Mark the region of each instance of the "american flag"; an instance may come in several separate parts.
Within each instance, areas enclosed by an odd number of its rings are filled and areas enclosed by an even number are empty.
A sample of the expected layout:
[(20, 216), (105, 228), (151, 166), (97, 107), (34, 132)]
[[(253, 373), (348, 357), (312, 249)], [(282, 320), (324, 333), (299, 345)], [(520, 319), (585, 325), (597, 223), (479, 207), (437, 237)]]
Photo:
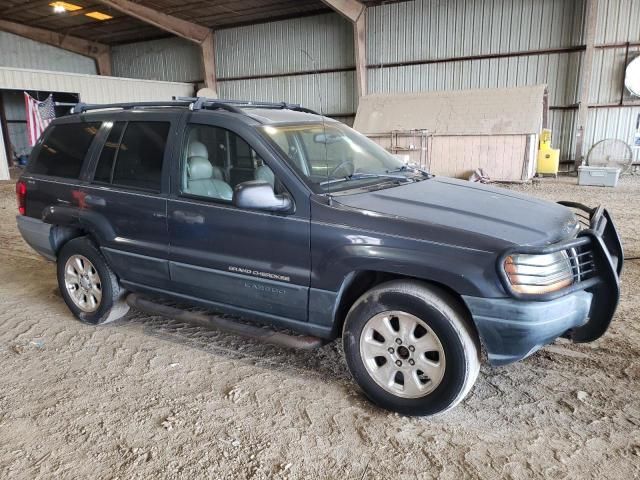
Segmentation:
[(30, 146), (34, 146), (41, 134), (55, 117), (55, 106), (51, 93), (44, 102), (39, 101), (30, 96), (28, 93), (24, 92), (26, 112), (28, 137)]

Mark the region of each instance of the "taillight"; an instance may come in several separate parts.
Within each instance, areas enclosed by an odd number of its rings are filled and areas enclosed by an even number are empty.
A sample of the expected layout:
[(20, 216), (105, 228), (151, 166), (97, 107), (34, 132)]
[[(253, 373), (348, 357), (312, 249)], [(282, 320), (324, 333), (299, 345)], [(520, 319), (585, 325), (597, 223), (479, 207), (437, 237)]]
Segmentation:
[(27, 190), (26, 183), (21, 180), (16, 183), (16, 194), (18, 210), (21, 215), (25, 215), (26, 211), (26, 196)]

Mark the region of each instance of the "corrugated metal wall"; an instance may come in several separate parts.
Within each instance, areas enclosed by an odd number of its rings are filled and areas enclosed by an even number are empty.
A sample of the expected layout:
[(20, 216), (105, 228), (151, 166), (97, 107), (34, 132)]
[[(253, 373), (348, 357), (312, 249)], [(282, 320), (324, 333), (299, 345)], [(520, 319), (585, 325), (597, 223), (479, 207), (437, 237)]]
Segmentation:
[(221, 97), (258, 99), (299, 103), (331, 115), (352, 115), (356, 109), (353, 37), (352, 25), (335, 14), (313, 16), (223, 30), (216, 32), (216, 66)]
[(96, 74), (96, 67), (93, 59), (51, 46), (33, 41), (13, 34), (0, 31), (0, 66), (22, 68), (92, 74)]
[[(351, 24), (336, 14), (331, 13), (216, 31), (216, 73), (219, 81), (219, 97), (302, 103), (309, 107), (336, 116), (343, 116), (349, 122), (356, 109), (353, 32)], [(114, 74), (131, 77), (202, 83), (203, 75), (200, 48), (180, 39), (164, 39), (121, 46), (113, 49)]]
[(580, 44), (582, 35), (581, 29), (584, 6), (583, 1), (559, 0), (420, 0), (383, 5), (367, 9), (368, 40), (367, 45), (368, 63), (373, 64), (401, 62), (415, 60), (428, 60), (568, 47)]
[[(454, 0), (448, 1), (419, 0), (368, 8), (368, 38), (367, 43), (369, 92), (444, 90), (528, 85), (545, 82), (549, 87), (550, 123), (554, 133), (554, 145), (560, 147), (563, 160), (574, 160), (579, 77), (584, 51), (583, 29), (586, 0)], [(624, 63), (640, 54), (640, 0), (601, 0), (597, 30), (596, 49), (590, 92), (590, 111), (585, 143), (587, 150), (595, 141), (614, 135), (625, 140), (632, 137), (635, 126), (634, 108), (629, 108), (628, 103), (639, 103), (623, 90)], [(617, 108), (602, 110), (596, 106), (622, 104)], [(611, 46), (631, 41), (631, 46)]]
[(195, 82), (202, 81), (203, 75), (202, 59), (199, 47), (193, 43), (176, 37), (117, 46), (112, 48), (113, 75), (121, 77), (147, 79), (164, 81)]
[[(548, 84), (554, 145), (560, 147), (563, 159), (574, 159), (579, 74), (584, 54), (583, 28), (586, 0), (416, 0), (370, 7), (367, 11), (367, 51), (369, 92), (378, 92), (459, 89)], [(334, 13), (216, 31), (217, 72), (221, 97), (281, 100), (301, 103), (349, 121), (356, 108), (352, 28), (348, 21)], [(627, 139), (635, 128), (636, 101), (623, 91), (622, 78), (625, 62), (640, 54), (640, 0), (600, 0), (595, 56), (590, 94), (591, 107), (585, 146), (613, 134)], [(202, 79), (200, 52), (197, 47), (179, 39), (166, 39), (115, 47), (113, 61), (115, 74), (131, 77), (195, 82)]]

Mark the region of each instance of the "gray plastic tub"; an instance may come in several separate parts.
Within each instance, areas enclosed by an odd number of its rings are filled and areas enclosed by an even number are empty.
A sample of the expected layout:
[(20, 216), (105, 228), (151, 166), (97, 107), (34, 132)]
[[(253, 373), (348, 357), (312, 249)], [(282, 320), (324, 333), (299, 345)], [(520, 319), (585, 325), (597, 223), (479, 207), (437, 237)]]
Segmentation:
[(620, 169), (615, 167), (593, 166), (580, 166), (578, 169), (578, 184), (588, 186), (605, 186), (614, 187), (617, 185), (620, 173)]

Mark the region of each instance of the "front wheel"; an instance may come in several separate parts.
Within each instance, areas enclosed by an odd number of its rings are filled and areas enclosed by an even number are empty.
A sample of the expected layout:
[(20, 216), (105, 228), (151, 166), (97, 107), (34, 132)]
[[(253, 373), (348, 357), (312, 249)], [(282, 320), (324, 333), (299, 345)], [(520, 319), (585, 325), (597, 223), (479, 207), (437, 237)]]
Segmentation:
[(421, 282), (399, 280), (381, 284), (361, 296), (348, 313), (343, 332), (344, 351), (350, 371), (367, 396), (375, 403), (387, 409), (410, 415), (431, 415), (443, 412), (453, 407), (467, 395), (477, 378), (480, 363), (478, 339), (455, 298), (444, 290)]

